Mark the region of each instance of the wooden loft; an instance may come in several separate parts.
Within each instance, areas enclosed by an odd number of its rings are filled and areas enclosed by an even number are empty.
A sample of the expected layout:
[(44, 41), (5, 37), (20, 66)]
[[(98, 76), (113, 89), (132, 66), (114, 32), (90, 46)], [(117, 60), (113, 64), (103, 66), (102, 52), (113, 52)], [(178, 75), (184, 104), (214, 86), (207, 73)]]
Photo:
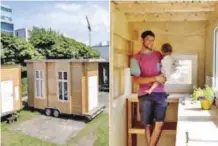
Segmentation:
[(122, 12), (126, 17), (126, 19), (130, 22), (147, 22), (166, 21), (207, 21), (212, 13), (215, 12), (218, 5), (218, 2), (210, 1), (202, 1), (204, 0), (198, 1), (194, 0), (190, 1), (174, 1), (166, 1), (162, 0), (161, 2), (160, 0), (155, 2), (154, 1), (146, 2), (138, 1), (132, 2), (112, 1), (115, 5), (116, 10)]

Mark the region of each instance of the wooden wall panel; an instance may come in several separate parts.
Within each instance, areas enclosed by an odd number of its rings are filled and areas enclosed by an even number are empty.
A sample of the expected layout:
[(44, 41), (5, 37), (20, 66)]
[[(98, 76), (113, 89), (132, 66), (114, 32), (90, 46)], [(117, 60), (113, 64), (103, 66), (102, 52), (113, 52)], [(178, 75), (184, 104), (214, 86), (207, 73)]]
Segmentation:
[(36, 94), (35, 92), (33, 93), (34, 97), (34, 107), (38, 109), (45, 109), (47, 106), (47, 94), (46, 90), (47, 92), (46, 87), (47, 89), (46, 85), (47, 83), (46, 72), (46, 66), (45, 62), (36, 62), (38, 63), (34, 63), (33, 66), (33, 77), (34, 83), (33, 88), (34, 86), (34, 92), (36, 88), (35, 79), (35, 73), (38, 69), (39, 70), (43, 71), (43, 98), (36, 98)]
[[(70, 97), (71, 99), (70, 84), (70, 76), (71, 78), (70, 71), (70, 66), (69, 62), (63, 61), (62, 63), (61, 61), (59, 62), (54, 63), (56, 64), (56, 72), (55, 70), (56, 77), (51, 79), (56, 81), (56, 90), (57, 90), (56, 92), (58, 91), (57, 88), (58, 90), (57, 85), (57, 78), (58, 80), (57, 73), (58, 71), (67, 72), (68, 72), (68, 101), (63, 101), (59, 100), (58, 96), (57, 95), (56, 97), (56, 101), (53, 101), (56, 103), (51, 105), (55, 106), (58, 109), (63, 113), (67, 114), (71, 114), (71, 110), (70, 107), (71, 109), (70, 103), (71, 105), (71, 101)], [(58, 95), (58, 93), (56, 93), (56, 94)]]
[(48, 101), (48, 107), (54, 107), (55, 105), (55, 108), (58, 100), (57, 89), (57, 82), (56, 67), (56, 63), (54, 62), (48, 62), (47, 65), (47, 79), (48, 83), (47, 84), (48, 100), (47, 103)]
[(128, 65), (127, 57), (125, 57), (128, 53), (126, 47), (127, 47), (131, 37), (130, 36), (128, 23), (125, 17), (122, 12), (115, 8), (115, 4), (111, 2), (111, 41), (110, 50), (111, 48), (110, 55), (110, 106), (110, 116), (113, 118), (110, 118), (109, 125), (111, 128), (109, 135), (110, 139), (109, 140), (111, 145), (116, 146), (126, 146), (127, 142), (127, 136), (126, 138), (127, 132), (126, 127), (126, 96), (123, 95), (122, 89), (124, 88), (124, 84), (122, 84), (120, 76), (122, 72)]
[(28, 106), (33, 107), (34, 107), (35, 90), (35, 85), (34, 72), (34, 68), (33, 63), (27, 63), (27, 72), (28, 88)]
[(145, 31), (146, 30), (151, 30), (155, 33), (156, 37), (154, 45), (154, 49), (156, 50), (160, 50), (163, 43), (168, 43), (172, 44), (174, 53), (189, 54), (197, 54), (198, 56), (198, 66), (199, 64), (198, 73), (198, 85), (200, 86), (204, 86), (205, 80), (205, 74), (204, 70), (205, 66), (204, 62), (205, 58), (205, 39), (206, 39), (205, 35), (206, 29), (205, 30), (206, 24), (206, 22), (201, 21), (199, 22), (171, 22), (165, 23), (161, 22), (157, 22), (135, 23), (130, 23), (130, 28), (132, 28), (132, 35), (136, 35), (135, 31), (139, 32), (138, 35), (138, 39), (134, 41), (134, 53), (137, 53), (141, 48), (141, 40), (140, 36), (141, 32)]
[(206, 64), (205, 71), (206, 76), (211, 77), (213, 77), (213, 71), (214, 71), (213, 67), (213, 63), (214, 47), (214, 37), (215, 29), (218, 28), (218, 6), (216, 6), (216, 11), (210, 15), (212, 16), (209, 17), (209, 21), (206, 28), (206, 47), (205, 52), (206, 56), (205, 63)]
[[(14, 111), (16, 111), (21, 110), (22, 106), (22, 102), (21, 91), (22, 87), (21, 89), (21, 67), (18, 65), (2, 65), (1, 68), (1, 81), (13, 80), (11, 81), (13, 81), (13, 89), (14, 105)], [(18, 90), (18, 94), (16, 95), (16, 91), (17, 88)], [(16, 100), (16, 97), (17, 96), (18, 96), (18, 100)]]
[(86, 103), (82, 103), (82, 97), (83, 99), (85, 95), (82, 96), (82, 75), (84, 75), (83, 70), (83, 68), (82, 63), (72, 63), (71, 68), (71, 78), (72, 76), (71, 80), (72, 86), (71, 85), (72, 99), (72, 113), (82, 114), (81, 113), (85, 110), (81, 108), (85, 108), (86, 107), (82, 105)]

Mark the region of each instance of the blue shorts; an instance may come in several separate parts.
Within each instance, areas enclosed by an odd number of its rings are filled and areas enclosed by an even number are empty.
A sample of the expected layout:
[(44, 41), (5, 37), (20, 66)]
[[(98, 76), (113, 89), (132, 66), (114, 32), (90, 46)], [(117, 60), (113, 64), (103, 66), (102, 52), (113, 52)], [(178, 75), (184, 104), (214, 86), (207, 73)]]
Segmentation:
[(167, 94), (164, 92), (159, 92), (161, 93), (155, 92), (154, 93), (143, 95), (138, 97), (139, 99), (139, 108), (141, 120), (141, 123), (144, 125), (152, 124), (154, 120), (159, 122), (163, 122), (165, 118), (167, 106)]

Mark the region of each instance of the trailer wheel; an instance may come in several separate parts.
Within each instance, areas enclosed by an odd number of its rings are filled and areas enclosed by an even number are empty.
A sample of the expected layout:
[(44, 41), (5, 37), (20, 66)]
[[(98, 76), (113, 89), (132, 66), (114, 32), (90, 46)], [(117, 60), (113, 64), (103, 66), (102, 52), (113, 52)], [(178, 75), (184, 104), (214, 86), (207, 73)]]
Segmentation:
[(45, 109), (45, 113), (47, 116), (51, 116), (52, 110), (48, 108)]
[(56, 108), (53, 112), (53, 116), (57, 118), (58, 116), (59, 118), (60, 113)]

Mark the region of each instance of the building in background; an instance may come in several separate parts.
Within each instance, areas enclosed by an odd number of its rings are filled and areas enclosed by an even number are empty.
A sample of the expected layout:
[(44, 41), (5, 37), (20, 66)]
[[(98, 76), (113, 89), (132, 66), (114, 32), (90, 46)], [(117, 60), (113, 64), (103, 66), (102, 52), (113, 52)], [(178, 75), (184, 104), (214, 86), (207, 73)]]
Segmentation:
[(109, 60), (109, 41), (103, 41), (105, 42), (100, 42), (99, 44), (92, 46), (94, 48), (98, 51), (100, 52), (100, 57), (105, 59), (108, 60)]
[(1, 31), (9, 33), (13, 35), (14, 33), (14, 26), (12, 16), (12, 9), (8, 6), (1, 4)]
[(26, 28), (23, 28), (15, 30), (15, 36), (16, 36), (23, 39), (27, 41), (29, 38), (31, 34), (31, 31)]
[(106, 62), (103, 62), (99, 63), (99, 86), (100, 90), (107, 91), (109, 91), (109, 41), (104, 41), (106, 42), (101, 42), (97, 45), (93, 46), (92, 47), (97, 50), (100, 54), (100, 58), (102, 58), (106, 60)]

